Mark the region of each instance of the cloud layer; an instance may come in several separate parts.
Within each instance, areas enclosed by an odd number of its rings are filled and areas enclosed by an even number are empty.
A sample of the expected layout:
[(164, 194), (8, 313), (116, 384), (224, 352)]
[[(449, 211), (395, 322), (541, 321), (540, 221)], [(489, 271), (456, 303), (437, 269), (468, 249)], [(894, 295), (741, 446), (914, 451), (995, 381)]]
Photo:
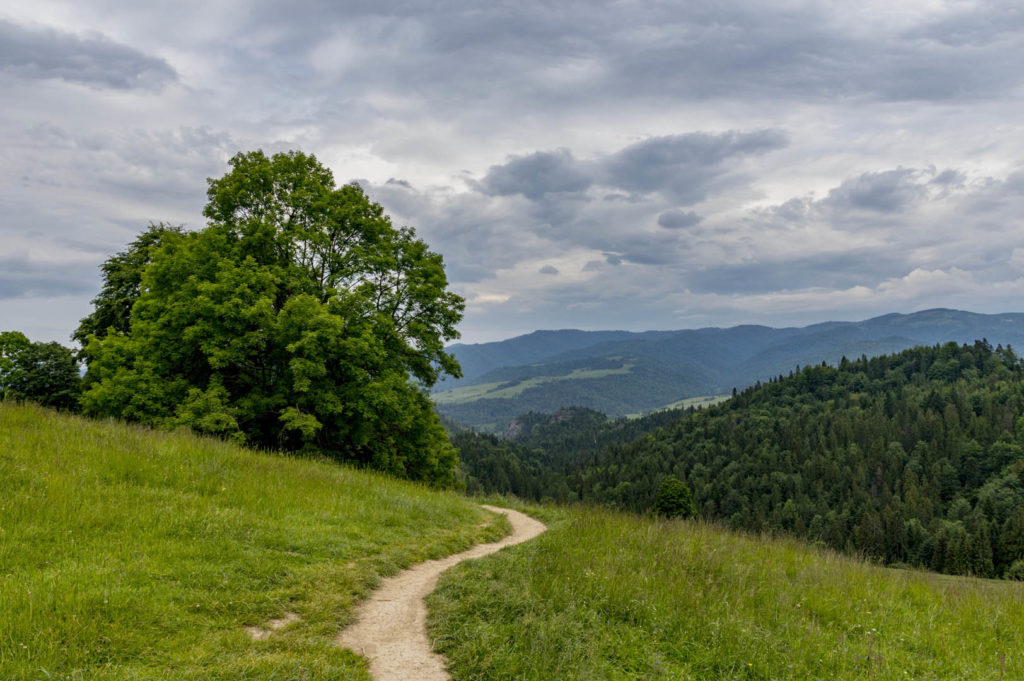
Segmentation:
[(158, 89), (177, 78), (176, 72), (165, 60), (153, 57), (111, 40), (99, 33), (83, 37), (50, 28), (19, 25), (0, 18), (0, 71), (25, 79), (57, 79), (99, 87), (122, 89)]
[(984, 311), (1018, 310), (1024, 272), (1024, 105), (1024, 12), (1010, 2), (833, 3), (829, 2), (619, 3), (349, 3), (216, 0), (146, 8), (127, 2), (43, 0), (0, 13), (0, 84), (6, 96), (0, 127), (0, 325), (64, 341), (98, 288), (97, 265), (153, 220), (200, 226), (206, 178), (226, 172), (226, 160), (238, 150), (303, 148), (331, 166), (340, 181), (358, 180), (399, 222), (412, 225), (446, 259), (450, 280), (470, 303), (462, 329), (469, 342), (547, 327), (660, 328), (755, 322), (783, 325), (948, 305)]

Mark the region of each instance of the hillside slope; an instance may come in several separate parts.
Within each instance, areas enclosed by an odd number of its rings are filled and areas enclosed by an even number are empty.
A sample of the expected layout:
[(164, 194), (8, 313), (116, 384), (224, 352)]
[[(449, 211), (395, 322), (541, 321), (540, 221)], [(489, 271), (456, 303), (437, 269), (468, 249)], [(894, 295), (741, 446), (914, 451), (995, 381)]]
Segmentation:
[[(514, 417), (530, 411), (549, 413), (568, 406), (589, 407), (613, 416), (647, 412), (685, 398), (726, 393), (790, 371), (796, 367), (827, 362), (834, 365), (842, 357), (855, 358), (897, 352), (911, 347), (952, 341), (968, 343), (984, 338), (994, 345), (1024, 346), (1024, 314), (988, 315), (940, 309), (905, 315), (892, 314), (860, 322), (831, 322), (800, 328), (775, 329), (758, 325), (635, 334), (612, 332), (613, 338), (603, 338), (599, 332), (539, 332), (499, 343), (452, 347), (455, 357), (470, 364), (469, 379), (454, 387), (448, 382), (433, 396), (442, 414), (463, 424), (497, 429)], [(528, 356), (519, 352), (524, 343), (532, 349)], [(550, 353), (541, 357), (546, 342)]]
[(784, 532), (890, 563), (907, 563), (953, 574), (1024, 577), (1024, 362), (1011, 352), (980, 343), (916, 348), (893, 355), (843, 362), (839, 367), (815, 366), (749, 389), (721, 404), (683, 417), (628, 444), (610, 444), (590, 461), (541, 459), (513, 442), (489, 447), (486, 439), (465, 458), (470, 474), (486, 489), (500, 489), (509, 479), (535, 497), (571, 498), (641, 511), (650, 508), (663, 481), (671, 474), (690, 485), (699, 515), (745, 530)]
[(667, 522), (591, 509), (570, 512), (546, 533), (520, 549), (459, 566), (443, 576), (439, 588), (429, 599), (431, 631), (449, 661), (455, 681), (640, 679), (767, 680), (965, 679), (999, 681), (1024, 678), (1024, 587), (1019, 583), (948, 577), (915, 571), (883, 569), (793, 540), (737, 535), (703, 523)]
[[(5, 681), (52, 679), (154, 680), (173, 679), (369, 679), (362, 660), (332, 642), (339, 629), (351, 619), (354, 605), (382, 576), (424, 559), (447, 555), (503, 534), (505, 521), (480, 524), (492, 517), (462, 497), (324, 462), (257, 453), (216, 440), (64, 416), (34, 407), (0, 402), (0, 676)], [(300, 618), (264, 640), (253, 640), (246, 627), (261, 627), (290, 613)]]

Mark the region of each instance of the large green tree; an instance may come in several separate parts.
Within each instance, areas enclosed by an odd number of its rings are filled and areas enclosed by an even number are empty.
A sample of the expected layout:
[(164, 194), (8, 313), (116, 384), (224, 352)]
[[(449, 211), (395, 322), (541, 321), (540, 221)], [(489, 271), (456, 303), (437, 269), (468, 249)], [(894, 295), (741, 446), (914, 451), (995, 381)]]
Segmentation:
[(131, 243), (126, 250), (115, 254), (102, 265), (103, 286), (100, 293), (92, 302), (95, 310), (82, 320), (78, 328), (71, 336), (84, 347), (91, 336), (103, 337), (112, 332), (128, 333), (132, 306), (139, 297), (143, 272), (167, 236), (181, 234), (183, 228), (162, 223), (152, 224)]
[(44, 343), (32, 342), (20, 331), (0, 332), (0, 398), (34, 401), (45, 406), (70, 410), (77, 409), (81, 383), (78, 364), (71, 350), (55, 342)]
[(444, 373), (459, 375), (458, 364), (443, 348), (454, 337), (465, 303), (448, 289), (443, 263), (410, 228), (395, 228), (380, 206), (369, 200), (357, 184), (336, 187), (331, 173), (312, 156), (294, 152), (269, 157), (258, 151), (235, 156), (225, 177), (209, 180), (206, 229), (192, 233), (165, 228), (134, 262), (145, 260), (126, 326), (109, 326), (105, 333), (90, 332), (84, 354), (89, 364), (82, 404), (88, 413), (118, 416), (154, 424), (185, 425), (266, 447), (316, 450), (412, 478), (444, 483), (451, 481), (456, 457), (424, 391)]

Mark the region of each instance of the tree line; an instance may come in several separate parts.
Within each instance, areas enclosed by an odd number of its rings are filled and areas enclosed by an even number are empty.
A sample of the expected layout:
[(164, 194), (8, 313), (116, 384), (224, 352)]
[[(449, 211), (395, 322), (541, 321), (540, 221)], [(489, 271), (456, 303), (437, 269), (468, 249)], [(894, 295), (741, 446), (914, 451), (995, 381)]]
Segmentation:
[(582, 463), (570, 464), (541, 456), (521, 443), (482, 438), (463, 455), (468, 480), (486, 490), (502, 485), (523, 496), (592, 502), (638, 511), (651, 510), (665, 481), (673, 476), (690, 488), (696, 514), (740, 530), (790, 533), (830, 547), (888, 563), (920, 566), (947, 573), (1024, 578), (1024, 366), (1013, 350), (978, 341), (972, 345), (951, 344), (913, 349), (897, 354), (809, 367), (752, 386), (721, 405), (693, 412), (627, 443), (610, 443)]

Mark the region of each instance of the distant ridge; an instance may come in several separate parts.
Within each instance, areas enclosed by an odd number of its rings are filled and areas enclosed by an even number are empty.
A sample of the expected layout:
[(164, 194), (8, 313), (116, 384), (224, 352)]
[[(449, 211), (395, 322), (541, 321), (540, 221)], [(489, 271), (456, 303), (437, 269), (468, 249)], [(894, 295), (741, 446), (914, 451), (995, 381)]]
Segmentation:
[(538, 331), (502, 341), (479, 344), (459, 344), (449, 347), (464, 369), (464, 379), (442, 383), (434, 395), (441, 413), (466, 425), (495, 428), (519, 414), (531, 411), (551, 412), (566, 406), (584, 406), (616, 416), (648, 412), (686, 398), (725, 393), (790, 371), (798, 365), (826, 362), (836, 364), (841, 358), (897, 352), (913, 346), (949, 342), (970, 343), (983, 337), (993, 344), (1024, 346), (1024, 313), (983, 314), (940, 308), (905, 314), (893, 313), (857, 322), (825, 322), (803, 327), (775, 328), (757, 325), (670, 331), (591, 331), (569, 330)]

